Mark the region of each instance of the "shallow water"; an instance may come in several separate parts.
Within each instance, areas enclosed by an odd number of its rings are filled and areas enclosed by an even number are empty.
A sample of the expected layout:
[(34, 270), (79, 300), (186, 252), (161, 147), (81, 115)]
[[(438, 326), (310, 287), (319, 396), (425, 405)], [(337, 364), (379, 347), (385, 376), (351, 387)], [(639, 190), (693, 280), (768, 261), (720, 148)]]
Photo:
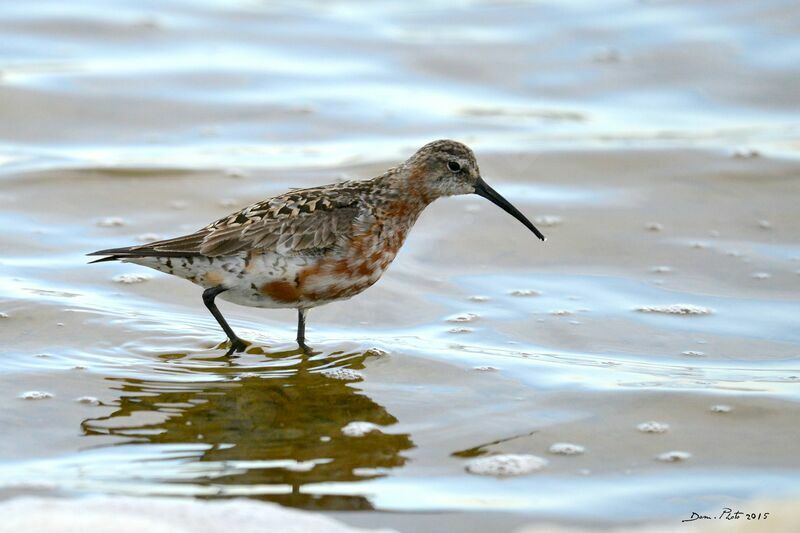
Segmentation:
[[(31, 491), (263, 498), (294, 506), (326, 510), (491, 511), (539, 519), (617, 522), (681, 517), (748, 499), (798, 493), (800, 465), (796, 452), (800, 393), (800, 246), (796, 200), (799, 190), (797, 6), (791, 2), (640, 2), (434, 3), (408, 11), (386, 3), (173, 2), (64, 4), (0, 4), (0, 239), (0, 401), (0, 422), (12, 438), (0, 439), (0, 497)], [(426, 210), (391, 269), (376, 286), (352, 300), (311, 311), (308, 335), (315, 354), (301, 355), (292, 343), (295, 315), (220, 304), (235, 329), (254, 344), (244, 355), (223, 358), (222, 335), (193, 285), (129, 264), (86, 265), (85, 252), (189, 232), (241, 206), (293, 187), (375, 175), (430, 139), (455, 137), (475, 147), (485, 178), (540, 225), (549, 240), (542, 245), (512, 219), (478, 197), (442, 200)], [(536, 455), (549, 461), (540, 471), (505, 480), (466, 472), (469, 460), (498, 453)], [(583, 455), (549, 454), (552, 444), (584, 445)], [(665, 433), (642, 433), (636, 426), (652, 420), (670, 425)], [(668, 463), (655, 458), (670, 451), (688, 452), (689, 459)], [(35, 401), (20, 396), (36, 390), (53, 396)], [(120, 283), (114, 277), (140, 274), (139, 283)]]

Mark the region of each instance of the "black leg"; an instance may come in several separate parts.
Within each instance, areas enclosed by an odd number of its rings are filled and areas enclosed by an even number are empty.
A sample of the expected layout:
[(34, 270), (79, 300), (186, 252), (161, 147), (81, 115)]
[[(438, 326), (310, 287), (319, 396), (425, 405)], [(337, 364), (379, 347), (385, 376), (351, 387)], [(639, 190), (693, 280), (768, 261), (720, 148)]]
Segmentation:
[(298, 317), (297, 338), (297, 342), (300, 347), (305, 350), (308, 349), (307, 345), (305, 343), (305, 325), (307, 309), (298, 309)]
[(247, 343), (239, 338), (230, 327), (215, 304), (215, 300), (216, 296), (227, 289), (221, 286), (206, 289), (203, 293), (203, 299), (204, 303), (214, 317), (227, 335), (231, 342), (231, 347), (226, 355), (230, 355), (236, 352), (241, 352), (247, 347)]

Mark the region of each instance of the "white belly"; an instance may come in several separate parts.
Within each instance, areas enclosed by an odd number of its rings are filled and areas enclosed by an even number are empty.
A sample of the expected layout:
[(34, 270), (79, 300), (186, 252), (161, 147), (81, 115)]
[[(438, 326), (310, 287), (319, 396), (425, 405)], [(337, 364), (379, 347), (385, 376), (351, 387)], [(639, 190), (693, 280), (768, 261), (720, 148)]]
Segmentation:
[(198, 257), (188, 258), (164, 258), (150, 257), (126, 259), (127, 262), (149, 267), (190, 281), (205, 288), (224, 286), (227, 290), (219, 294), (219, 298), (241, 305), (266, 308), (291, 308), (304, 307), (299, 303), (290, 303), (275, 300), (262, 292), (261, 288), (273, 282), (281, 282), (294, 283), (300, 271), (311, 264), (311, 259), (305, 256), (288, 256), (272, 253), (255, 256), (248, 260), (245, 253), (235, 255), (212, 258)]

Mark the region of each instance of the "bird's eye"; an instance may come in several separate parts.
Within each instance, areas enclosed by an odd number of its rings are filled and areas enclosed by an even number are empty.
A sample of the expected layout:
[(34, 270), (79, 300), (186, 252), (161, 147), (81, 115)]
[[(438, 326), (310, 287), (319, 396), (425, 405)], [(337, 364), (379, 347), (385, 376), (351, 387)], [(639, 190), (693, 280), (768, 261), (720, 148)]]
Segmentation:
[(461, 170), (461, 166), (458, 162), (454, 161), (449, 161), (447, 165), (449, 170), (453, 172), (458, 172)]

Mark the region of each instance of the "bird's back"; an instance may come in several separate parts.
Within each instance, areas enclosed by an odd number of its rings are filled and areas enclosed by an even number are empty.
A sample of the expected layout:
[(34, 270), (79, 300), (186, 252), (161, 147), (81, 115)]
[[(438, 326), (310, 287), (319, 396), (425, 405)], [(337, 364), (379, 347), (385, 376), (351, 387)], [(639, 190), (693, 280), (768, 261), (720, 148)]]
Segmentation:
[(420, 209), (400, 208), (406, 216), (392, 216), (393, 205), (404, 200), (386, 192), (375, 180), (351, 181), (318, 187), (294, 190), (251, 205), (218, 220), (191, 234), (132, 247), (103, 250), (91, 254), (110, 256), (100, 260), (117, 259), (143, 265), (187, 279), (204, 287), (224, 286), (229, 289), (219, 297), (246, 305), (265, 307), (310, 307), (353, 296), (376, 282), (394, 258)]

